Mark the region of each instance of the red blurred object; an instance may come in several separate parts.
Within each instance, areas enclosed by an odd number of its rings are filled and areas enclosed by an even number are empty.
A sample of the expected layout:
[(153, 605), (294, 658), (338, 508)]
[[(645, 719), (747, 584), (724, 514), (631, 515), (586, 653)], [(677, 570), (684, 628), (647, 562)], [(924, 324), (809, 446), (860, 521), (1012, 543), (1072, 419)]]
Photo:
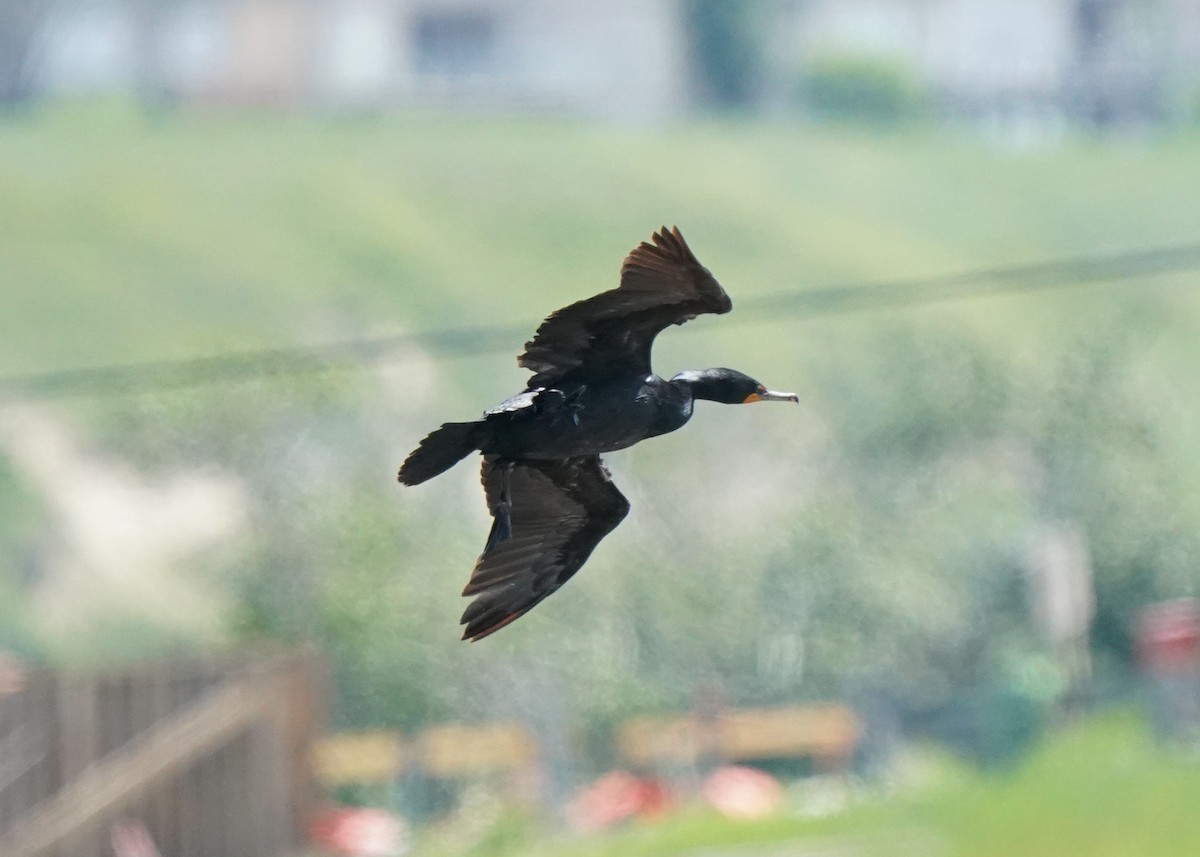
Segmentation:
[(26, 672), (22, 661), (9, 651), (0, 649), (0, 698), (19, 693), (24, 689), (26, 678)]
[(639, 778), (626, 771), (615, 771), (605, 775), (583, 790), (574, 798), (568, 808), (568, 817), (575, 828), (585, 832), (601, 830), (636, 817), (648, 817), (663, 814), (674, 807), (674, 799), (667, 786), (657, 779), (649, 778)]
[(1200, 603), (1193, 599), (1180, 599), (1149, 606), (1143, 609), (1139, 617), (1137, 632), (1137, 643), (1140, 659), (1144, 668), (1151, 672), (1174, 671), (1181, 669), (1200, 669)]
[(160, 853), (144, 823), (138, 820), (122, 819), (113, 824), (110, 830), (110, 844), (115, 857), (160, 857)]
[(774, 777), (757, 769), (741, 766), (725, 766), (714, 771), (705, 782), (702, 789), (703, 796), (717, 811), (728, 817), (749, 819), (767, 816), (778, 811), (783, 801), (784, 791), (780, 782)]
[(314, 845), (327, 851), (346, 857), (394, 857), (406, 853), (408, 844), (407, 828), (401, 819), (383, 810), (364, 808), (332, 807), (317, 812), (312, 820), (310, 835)]

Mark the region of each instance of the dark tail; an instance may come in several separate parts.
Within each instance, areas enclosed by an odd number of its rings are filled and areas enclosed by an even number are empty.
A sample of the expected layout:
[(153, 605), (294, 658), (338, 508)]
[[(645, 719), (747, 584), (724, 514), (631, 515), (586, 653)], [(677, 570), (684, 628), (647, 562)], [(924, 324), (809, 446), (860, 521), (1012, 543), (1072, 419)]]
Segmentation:
[(417, 485), (443, 472), (481, 446), (486, 425), (482, 422), (447, 423), (429, 434), (407, 458), (401, 466), (398, 477), (399, 481), (407, 485)]

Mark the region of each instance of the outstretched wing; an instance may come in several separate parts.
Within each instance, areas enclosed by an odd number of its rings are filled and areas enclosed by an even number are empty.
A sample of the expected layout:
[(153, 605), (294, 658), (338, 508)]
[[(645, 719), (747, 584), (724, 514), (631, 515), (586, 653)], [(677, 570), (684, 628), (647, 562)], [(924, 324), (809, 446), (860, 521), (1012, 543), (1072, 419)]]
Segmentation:
[(478, 640), (511, 623), (563, 585), (582, 565), (599, 542), (620, 523), (630, 508), (627, 500), (613, 484), (597, 455), (555, 461), (507, 460), (486, 456), (482, 468), (482, 479), (489, 507), (495, 513), (507, 482), (512, 535), (489, 546), (478, 560), (463, 595), (476, 597), (463, 614), (464, 639)]
[(655, 336), (670, 324), (680, 324), (702, 313), (727, 313), (733, 305), (712, 274), (697, 261), (677, 228), (663, 228), (653, 235), (653, 243), (642, 242), (623, 262), (620, 287), (562, 308), (545, 319), (517, 362), (535, 373), (529, 387), (555, 385), (577, 369), (591, 380), (624, 375), (641, 376), (650, 374), (650, 352)]

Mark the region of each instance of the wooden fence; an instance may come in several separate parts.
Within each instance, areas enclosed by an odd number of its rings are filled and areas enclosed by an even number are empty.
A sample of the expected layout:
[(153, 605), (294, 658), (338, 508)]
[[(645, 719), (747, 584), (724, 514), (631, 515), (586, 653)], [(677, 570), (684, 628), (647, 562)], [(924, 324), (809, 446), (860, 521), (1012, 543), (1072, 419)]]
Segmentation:
[(313, 803), (307, 758), (319, 724), (321, 681), (312, 658), (292, 652), (216, 659), (168, 661), (102, 673), (30, 672), (19, 688), (0, 699), (0, 855), (7, 857), (109, 857), (114, 854), (113, 838), (131, 830), (147, 834), (163, 857), (268, 857), (295, 852)]

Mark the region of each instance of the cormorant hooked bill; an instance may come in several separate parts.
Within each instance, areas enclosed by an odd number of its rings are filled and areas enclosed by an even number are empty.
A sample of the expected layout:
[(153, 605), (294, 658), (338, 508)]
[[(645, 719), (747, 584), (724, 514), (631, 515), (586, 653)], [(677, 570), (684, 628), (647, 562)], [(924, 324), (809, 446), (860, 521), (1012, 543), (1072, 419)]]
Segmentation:
[(477, 421), (444, 424), (425, 438), (400, 467), (399, 481), (412, 486), (434, 477), (477, 449), (483, 453), (482, 482), (494, 524), (462, 595), (475, 597), (462, 616), (463, 639), (478, 640), (513, 622), (565, 583), (582, 565), (596, 546), (628, 513), (629, 503), (613, 484), (599, 456), (682, 427), (690, 418), (697, 398), (735, 405), (759, 401), (799, 401), (795, 394), (773, 392), (743, 373), (723, 368), (681, 372), (668, 381), (652, 373), (650, 357), (654, 337), (671, 324), (681, 324), (703, 313), (726, 314), (733, 304), (715, 278), (695, 258), (677, 228), (663, 228), (629, 254), (623, 263), (619, 287), (561, 309), (544, 320), (517, 363), (535, 373), (524, 391), (488, 411)]

